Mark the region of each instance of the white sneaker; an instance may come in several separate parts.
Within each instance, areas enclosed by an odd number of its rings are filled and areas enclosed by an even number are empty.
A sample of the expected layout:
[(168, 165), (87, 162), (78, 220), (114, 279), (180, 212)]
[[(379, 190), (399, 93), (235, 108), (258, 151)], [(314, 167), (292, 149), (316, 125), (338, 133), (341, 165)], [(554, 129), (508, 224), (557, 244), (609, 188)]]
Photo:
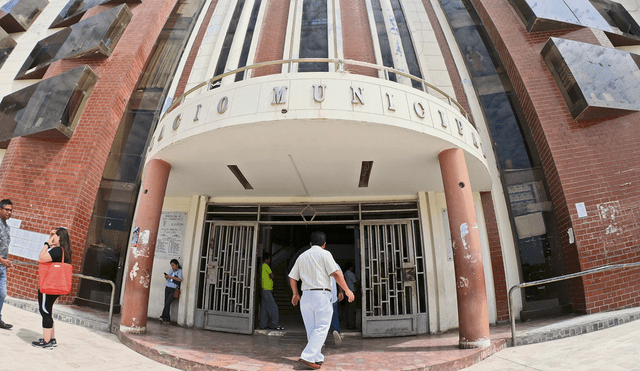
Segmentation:
[(342, 338), (340, 333), (336, 330), (333, 331), (333, 336), (336, 347), (337, 345), (338, 347), (342, 345)]

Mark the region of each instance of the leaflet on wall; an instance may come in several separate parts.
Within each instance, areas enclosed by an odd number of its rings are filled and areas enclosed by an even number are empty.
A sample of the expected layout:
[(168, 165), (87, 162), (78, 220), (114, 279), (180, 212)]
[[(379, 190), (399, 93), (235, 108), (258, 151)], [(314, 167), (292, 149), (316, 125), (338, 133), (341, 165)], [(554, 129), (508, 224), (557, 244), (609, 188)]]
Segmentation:
[(39, 254), (42, 249), (44, 242), (48, 240), (49, 235), (44, 233), (38, 233), (20, 229), (21, 224), (21, 220), (12, 218), (7, 220), (7, 223), (11, 229), (10, 230), (11, 242), (9, 248), (9, 254), (16, 256), (38, 261)]
[(163, 212), (161, 217), (157, 240), (155, 254), (155, 258), (177, 258), (181, 257), (182, 251), (182, 247), (185, 235), (186, 228), (187, 212)]

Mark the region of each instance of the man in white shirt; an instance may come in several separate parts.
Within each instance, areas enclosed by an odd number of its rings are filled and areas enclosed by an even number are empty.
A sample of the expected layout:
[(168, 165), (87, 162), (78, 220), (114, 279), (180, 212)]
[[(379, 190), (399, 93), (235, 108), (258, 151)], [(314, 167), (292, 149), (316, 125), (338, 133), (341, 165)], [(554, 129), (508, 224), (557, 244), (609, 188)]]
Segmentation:
[[(349, 302), (354, 301), (354, 295), (347, 285), (341, 272), (330, 252), (326, 251), (326, 235), (322, 232), (316, 231), (311, 234), (311, 248), (298, 257), (289, 275), (291, 288), (293, 292), (292, 303), (295, 307), (300, 302), (303, 319), (307, 333), (308, 342), (298, 361), (311, 369), (320, 369), (324, 361), (324, 357), (321, 350), (329, 329), (333, 312), (331, 286), (331, 276), (335, 279), (337, 284), (343, 288)], [(297, 285), (298, 280), (302, 280), (302, 299), (300, 296)]]

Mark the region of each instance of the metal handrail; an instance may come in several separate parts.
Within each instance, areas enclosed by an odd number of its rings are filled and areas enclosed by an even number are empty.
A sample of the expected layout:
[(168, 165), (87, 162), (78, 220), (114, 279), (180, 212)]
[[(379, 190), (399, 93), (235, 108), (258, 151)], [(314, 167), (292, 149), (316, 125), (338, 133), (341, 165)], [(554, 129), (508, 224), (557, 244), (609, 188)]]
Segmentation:
[[(108, 283), (110, 284), (112, 289), (111, 292), (110, 306), (109, 307), (108, 332), (112, 332), (113, 309), (114, 305), (115, 291), (115, 283), (112, 281), (100, 278), (85, 275), (76, 273), (73, 273), (73, 276), (80, 278), (87, 279), (99, 282)], [(29, 262), (16, 261), (12, 261), (12, 264), (24, 265), (37, 267), (38, 265), (37, 263)]]
[(585, 271), (564, 275), (552, 278), (528, 282), (522, 283), (511, 287), (508, 294), (509, 314), (511, 325), (511, 330), (512, 346), (516, 346), (516, 338), (515, 317), (513, 313), (512, 293), (517, 289), (560, 281), (595, 273), (616, 269), (636, 267), (640, 267), (640, 261), (635, 263), (630, 263), (607, 265)]
[(205, 86), (211, 86), (216, 82), (226, 77), (240, 73), (246, 76), (245, 71), (268, 66), (288, 64), (289, 73), (293, 71), (293, 63), (306, 63), (313, 62), (330, 63), (335, 64), (337, 73), (344, 73), (343, 65), (352, 65), (375, 69), (384, 72), (385, 79), (389, 80), (389, 73), (393, 73), (421, 83), (422, 91), (428, 94), (433, 95), (430, 91), (431, 89), (443, 95), (449, 105), (456, 106), (469, 122), (473, 124), (472, 118), (460, 104), (446, 93), (437, 87), (429, 83), (422, 79), (405, 72), (392, 68), (366, 62), (346, 59), (320, 58), (298, 58), (296, 59), (278, 60), (259, 63), (242, 67), (236, 69), (214, 77), (197, 85), (181, 95), (180, 97), (174, 99), (163, 115), (161, 120), (176, 107), (180, 105), (185, 99), (189, 95)]

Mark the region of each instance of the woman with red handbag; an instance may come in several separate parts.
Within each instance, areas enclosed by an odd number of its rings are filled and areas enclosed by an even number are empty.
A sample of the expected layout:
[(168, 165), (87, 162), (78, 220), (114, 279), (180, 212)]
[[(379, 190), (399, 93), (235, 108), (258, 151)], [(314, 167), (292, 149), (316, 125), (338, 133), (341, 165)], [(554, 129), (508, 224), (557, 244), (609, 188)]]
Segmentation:
[[(50, 236), (40, 253), (38, 263), (63, 262), (71, 264), (71, 255), (70, 240), (68, 232), (65, 227), (53, 228), (50, 232)], [(32, 346), (50, 350), (58, 345), (55, 338), (54, 322), (52, 316), (52, 308), (55, 301), (60, 295), (53, 295), (42, 293), (39, 287), (38, 294), (39, 311), (42, 317), (43, 334), (44, 338), (32, 342)]]

